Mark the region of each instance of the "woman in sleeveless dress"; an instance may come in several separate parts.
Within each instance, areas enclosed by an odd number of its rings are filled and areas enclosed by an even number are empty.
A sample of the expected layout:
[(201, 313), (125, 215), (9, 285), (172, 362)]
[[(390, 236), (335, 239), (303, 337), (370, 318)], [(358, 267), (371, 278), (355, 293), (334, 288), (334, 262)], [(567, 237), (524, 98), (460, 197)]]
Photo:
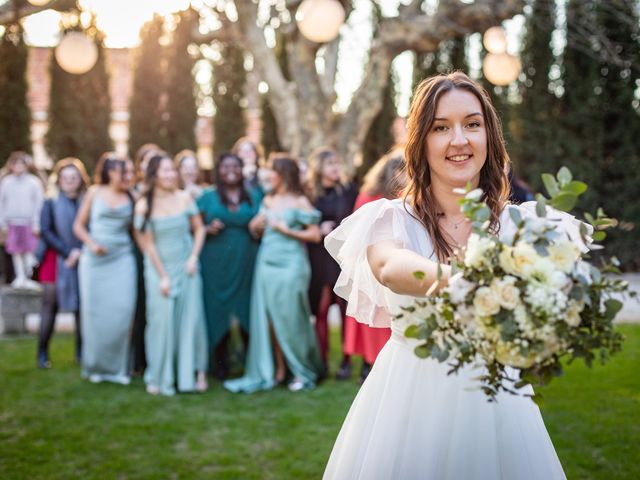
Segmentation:
[(149, 160), (145, 176), (145, 189), (143, 195), (137, 202), (135, 212), (136, 237), (144, 253), (144, 268), (146, 296), (146, 312), (145, 349), (147, 356), (147, 368), (144, 375), (147, 392), (153, 395), (161, 394), (171, 396), (177, 392), (201, 392), (207, 389), (206, 375), (208, 354), (201, 278), (199, 267), (199, 256), (204, 240), (205, 232), (201, 217), (191, 194), (177, 188), (177, 171), (171, 159), (166, 153), (157, 151)]
[(115, 153), (106, 153), (98, 162), (96, 179), (98, 184), (90, 188), (84, 199), (74, 223), (73, 232), (84, 245), (79, 264), (81, 329), (83, 337), (82, 354), (82, 376), (95, 383), (105, 381), (129, 385), (130, 379), (128, 370), (129, 334), (136, 305), (136, 267), (130, 230), (132, 219), (133, 202), (129, 190), (132, 180), (132, 166), (130, 160), (117, 157)]
[[(491, 223), (496, 235), (507, 235), (516, 229), (505, 209), (509, 191), (506, 173), (509, 161), (505, 148), (499, 120), (486, 92), (464, 74), (458, 72), (427, 79), (420, 84), (413, 99), (408, 121), (408, 140), (405, 151), (409, 184), (404, 199), (375, 201), (362, 207), (326, 238), (325, 245), (341, 266), (342, 271), (335, 288), (337, 293), (348, 300), (348, 313), (359, 321), (375, 326), (392, 328), (392, 333), (352, 405), (336, 441), (324, 475), (324, 479), (533, 480), (565, 479), (563, 471), (537, 406), (528, 398), (502, 394), (491, 404), (482, 392), (474, 388), (478, 371), (468, 367), (453, 375), (446, 374), (450, 368), (434, 359), (420, 359), (414, 354), (415, 341), (408, 339), (390, 318), (416, 297), (422, 296), (437, 278), (437, 263), (444, 263), (456, 247), (466, 244), (472, 227), (459, 210), (460, 195), (452, 191), (469, 184), (483, 189), (485, 201), (492, 211)], [(446, 283), (451, 268), (444, 264), (442, 284)], [(572, 228), (573, 218), (564, 214), (562, 224)], [(412, 274), (416, 271), (425, 272), (425, 279), (419, 280)]]

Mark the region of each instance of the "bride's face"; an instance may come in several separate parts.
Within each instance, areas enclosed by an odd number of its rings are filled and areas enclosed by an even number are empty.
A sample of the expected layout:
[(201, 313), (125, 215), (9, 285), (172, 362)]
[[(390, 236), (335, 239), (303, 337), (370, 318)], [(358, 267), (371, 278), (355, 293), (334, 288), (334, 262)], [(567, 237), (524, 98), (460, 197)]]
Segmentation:
[(466, 90), (458, 89), (453, 89), (442, 95), (437, 106), (434, 122), (427, 136), (426, 152), (432, 181), (434, 187), (456, 188), (465, 186), (469, 181), (474, 187), (479, 184), (480, 172), (486, 160), (487, 152), (487, 136), (481, 103), (476, 96)]

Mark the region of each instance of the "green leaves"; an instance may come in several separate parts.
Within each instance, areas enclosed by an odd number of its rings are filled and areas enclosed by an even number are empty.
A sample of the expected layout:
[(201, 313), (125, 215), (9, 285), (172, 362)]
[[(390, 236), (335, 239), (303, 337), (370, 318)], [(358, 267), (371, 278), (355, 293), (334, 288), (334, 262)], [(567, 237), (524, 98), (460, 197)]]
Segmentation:
[[(568, 168), (562, 167), (555, 177), (550, 174), (546, 173), (542, 175), (542, 181), (550, 197), (547, 203), (551, 206), (562, 211), (570, 211), (575, 207), (578, 197), (584, 193), (588, 188), (586, 184), (582, 182), (573, 180), (573, 176)], [(543, 195), (541, 195), (535, 198), (539, 203)], [(537, 210), (539, 217), (541, 211)]]

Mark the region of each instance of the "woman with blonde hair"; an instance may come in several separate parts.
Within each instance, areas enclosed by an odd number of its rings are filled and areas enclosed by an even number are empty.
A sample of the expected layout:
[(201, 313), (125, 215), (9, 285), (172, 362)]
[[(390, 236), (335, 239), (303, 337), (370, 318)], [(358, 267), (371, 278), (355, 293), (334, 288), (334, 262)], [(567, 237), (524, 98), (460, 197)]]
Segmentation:
[[(320, 147), (312, 152), (309, 158), (309, 177), (308, 190), (314, 207), (321, 213), (320, 230), (322, 237), (326, 237), (345, 218), (352, 213), (357, 193), (356, 185), (348, 182), (344, 174), (343, 162), (335, 150), (328, 147)], [(328, 374), (329, 331), (328, 324), (328, 312), (332, 304), (339, 305), (342, 316), (342, 338), (344, 342), (344, 322), (346, 307), (344, 300), (335, 295), (332, 290), (340, 271), (339, 266), (321, 244), (308, 246), (312, 275), (309, 290), (309, 299), (312, 311), (316, 318), (315, 327), (325, 367), (325, 373)], [(350, 357), (344, 354), (336, 378), (345, 380), (351, 376)]]
[(262, 197), (264, 194), (262, 183), (263, 177), (268, 176), (267, 172), (263, 168), (264, 156), (264, 152), (261, 145), (253, 141), (248, 136), (243, 136), (236, 141), (232, 148), (231, 152), (243, 160), (243, 176), (245, 179), (245, 187), (249, 190), (256, 190)]
[(89, 185), (89, 179), (83, 163), (78, 158), (68, 157), (57, 162), (54, 167), (52, 177), (58, 190), (54, 196), (45, 200), (40, 216), (41, 238), (45, 250), (39, 271), (39, 279), (43, 288), (43, 301), (40, 324), (37, 361), (40, 368), (49, 368), (51, 364), (49, 357), (49, 345), (55, 326), (57, 312), (68, 312), (74, 315), (76, 336), (75, 355), (77, 363), (81, 361), (80, 299), (77, 267), (81, 253), (82, 243), (73, 232), (73, 225), (84, 195)]
[(178, 173), (178, 183), (180, 188), (188, 192), (195, 201), (203, 194), (203, 188), (200, 184), (200, 170), (196, 153), (191, 150), (186, 149), (177, 153), (174, 158), (174, 162)]
[[(381, 199), (363, 206), (324, 240), (326, 246), (343, 268), (335, 290), (349, 301), (349, 311), (358, 321), (379, 326), (391, 326), (392, 333), (352, 405), (334, 446), (324, 475), (325, 479), (363, 479), (382, 478), (459, 480), (511, 479), (542, 480), (564, 479), (565, 475), (543, 422), (539, 409), (530, 398), (501, 393), (494, 402), (489, 402), (481, 390), (473, 388), (479, 370), (469, 367), (449, 376), (450, 366), (433, 358), (421, 359), (413, 351), (418, 342), (404, 336), (403, 327), (390, 319), (414, 298), (423, 296), (434, 282), (447, 283), (452, 271), (446, 261), (459, 246), (465, 245), (471, 232), (471, 224), (460, 211), (460, 189), (469, 184), (483, 190), (483, 199), (491, 210), (490, 225), (496, 235), (513, 235), (516, 228), (507, 211), (509, 185), (506, 172), (509, 162), (498, 117), (486, 91), (462, 72), (425, 79), (418, 87), (413, 99), (408, 120), (408, 141), (405, 149), (408, 183), (405, 198), (394, 200)], [(424, 271), (424, 278), (416, 278), (414, 271)], [(442, 267), (443, 278), (438, 277), (439, 263)]]

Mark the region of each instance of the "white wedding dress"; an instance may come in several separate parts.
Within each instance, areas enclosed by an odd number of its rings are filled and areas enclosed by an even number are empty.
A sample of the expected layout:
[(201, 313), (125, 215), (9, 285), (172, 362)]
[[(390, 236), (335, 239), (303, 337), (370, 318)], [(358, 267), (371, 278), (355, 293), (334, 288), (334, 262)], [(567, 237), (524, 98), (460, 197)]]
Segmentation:
[[(381, 352), (352, 405), (335, 443), (323, 479), (348, 480), (414, 480), (553, 480), (566, 478), (537, 406), (529, 398), (500, 394), (495, 403), (489, 403), (485, 395), (474, 388), (478, 371), (471, 368), (461, 370), (457, 375), (446, 375), (449, 367), (433, 359), (420, 359), (414, 353), (415, 341), (405, 338), (400, 328), (390, 321), (390, 315), (398, 312), (400, 306), (410, 304), (413, 298), (395, 294), (376, 281), (366, 259), (367, 246), (389, 239), (424, 256), (433, 258), (433, 248), (425, 229), (406, 210), (402, 200), (381, 200), (364, 205), (325, 239), (326, 248), (341, 266), (342, 272), (335, 287), (336, 293), (348, 300), (348, 313), (359, 321), (375, 326), (392, 326), (392, 336)], [(567, 214), (555, 212), (570, 235), (579, 238), (577, 221)], [(513, 235), (515, 227), (506, 210), (501, 217), (500, 235)], [(523, 215), (532, 215), (533, 205), (518, 206)]]

